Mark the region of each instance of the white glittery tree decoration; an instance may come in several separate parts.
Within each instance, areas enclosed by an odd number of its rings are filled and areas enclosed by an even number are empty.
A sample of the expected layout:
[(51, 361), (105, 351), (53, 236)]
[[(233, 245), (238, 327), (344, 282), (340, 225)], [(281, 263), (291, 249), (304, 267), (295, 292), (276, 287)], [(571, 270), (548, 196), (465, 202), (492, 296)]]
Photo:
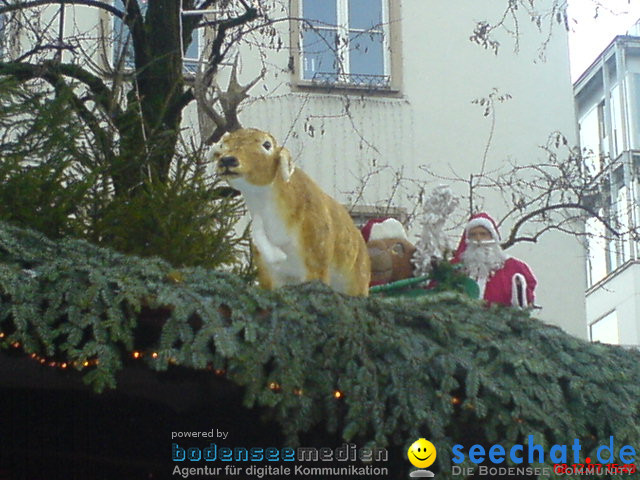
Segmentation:
[(413, 256), (414, 272), (415, 276), (420, 276), (428, 274), (431, 270), (431, 265), (433, 260), (443, 260), (445, 251), (448, 249), (448, 238), (444, 231), (445, 222), (458, 206), (459, 198), (455, 196), (448, 186), (442, 185), (435, 188), (425, 202), (423, 213), (421, 218), (422, 232), (416, 244), (417, 249)]

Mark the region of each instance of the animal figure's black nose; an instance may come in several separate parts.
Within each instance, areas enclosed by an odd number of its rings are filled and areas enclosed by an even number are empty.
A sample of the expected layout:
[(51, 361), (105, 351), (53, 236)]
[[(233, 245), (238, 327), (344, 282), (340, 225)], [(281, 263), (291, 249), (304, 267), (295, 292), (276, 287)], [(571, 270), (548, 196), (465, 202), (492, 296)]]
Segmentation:
[(222, 167), (235, 167), (239, 165), (239, 163), (236, 157), (232, 156), (224, 156), (219, 159), (219, 165)]

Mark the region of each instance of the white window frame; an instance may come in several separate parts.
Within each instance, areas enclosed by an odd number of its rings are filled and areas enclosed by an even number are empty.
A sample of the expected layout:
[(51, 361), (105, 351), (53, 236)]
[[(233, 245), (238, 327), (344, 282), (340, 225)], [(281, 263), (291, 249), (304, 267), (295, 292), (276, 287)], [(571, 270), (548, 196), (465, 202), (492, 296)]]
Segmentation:
[[(315, 27), (319, 30), (336, 30), (339, 38), (337, 56), (340, 61), (338, 69), (336, 82), (326, 81), (320, 81), (304, 77), (305, 70), (304, 65), (305, 57), (303, 40), (302, 35), (305, 27), (300, 27), (297, 32), (298, 54), (297, 63), (299, 75), (298, 79), (299, 85), (308, 85), (334, 86), (342, 88), (372, 88), (372, 86), (355, 82), (350, 71), (350, 54), (349, 33), (362, 33), (371, 32), (377, 34), (382, 34), (383, 71), (378, 75), (386, 77), (384, 86), (375, 86), (374, 89), (390, 90), (394, 89), (393, 82), (393, 60), (390, 47), (392, 33), (390, 27), (391, 12), (390, 11), (390, 0), (381, 0), (381, 27), (368, 30), (350, 28), (348, 23), (349, 11), (349, 0), (330, 0), (336, 3), (336, 25)], [(300, 18), (304, 18), (304, 0), (297, 0), (297, 13)], [(360, 74), (352, 74), (356, 76)]]

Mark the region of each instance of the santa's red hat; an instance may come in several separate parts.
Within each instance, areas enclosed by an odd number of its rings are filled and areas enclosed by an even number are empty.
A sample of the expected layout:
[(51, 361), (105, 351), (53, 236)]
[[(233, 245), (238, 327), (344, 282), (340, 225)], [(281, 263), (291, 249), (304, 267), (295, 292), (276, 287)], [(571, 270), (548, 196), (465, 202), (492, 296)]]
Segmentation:
[(490, 232), (492, 239), (498, 243), (500, 240), (500, 235), (495, 221), (489, 214), (482, 212), (472, 216), (466, 225), (458, 246), (455, 252), (452, 262), (457, 263), (461, 262), (461, 257), (467, 247), (467, 240), (468, 232), (472, 229), (479, 226), (483, 227)]
[(361, 228), (361, 232), (366, 242), (373, 240), (392, 238), (402, 238), (408, 241), (406, 232), (401, 222), (393, 218), (378, 218), (370, 220)]

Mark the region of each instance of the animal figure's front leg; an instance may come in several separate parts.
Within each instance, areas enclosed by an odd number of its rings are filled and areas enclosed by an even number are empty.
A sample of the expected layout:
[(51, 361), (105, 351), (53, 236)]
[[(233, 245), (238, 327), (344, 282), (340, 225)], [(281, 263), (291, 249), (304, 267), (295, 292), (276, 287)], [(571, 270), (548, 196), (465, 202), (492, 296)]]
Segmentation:
[(271, 265), (286, 261), (287, 257), (286, 253), (277, 246), (271, 242), (267, 236), (263, 221), (260, 216), (255, 216), (252, 220), (252, 241), (256, 248), (260, 253), (264, 262)]

